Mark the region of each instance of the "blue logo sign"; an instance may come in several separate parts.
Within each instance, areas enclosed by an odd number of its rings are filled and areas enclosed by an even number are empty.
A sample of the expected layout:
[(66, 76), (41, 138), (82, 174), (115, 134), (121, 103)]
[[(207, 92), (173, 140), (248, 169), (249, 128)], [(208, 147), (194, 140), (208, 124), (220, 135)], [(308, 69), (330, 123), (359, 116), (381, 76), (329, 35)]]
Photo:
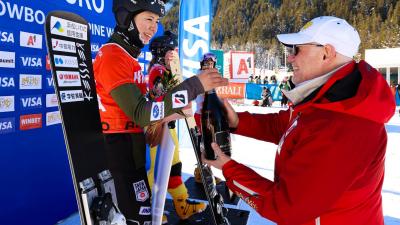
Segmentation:
[(19, 57), (20, 59), (20, 65), (23, 69), (24, 67), (28, 68), (41, 69), (43, 65), (43, 62), (41, 57), (37, 55), (36, 56), (30, 55), (23, 55)]
[(51, 76), (46, 76), (45, 84), (46, 88), (51, 89), (55, 90), (54, 89), (54, 81), (52, 76), (50, 75)]
[(25, 110), (41, 108), (42, 106), (42, 99), (41, 95), (29, 95), (25, 96), (21, 96), (20, 98), (20, 102), (21, 110)]
[(62, 58), (55, 58), (55, 63), (56, 65), (60, 65), (64, 64), (64, 62)]
[(6, 30), (2, 28), (0, 28), (0, 41), (1, 45), (8, 45), (13, 46), (15, 42), (15, 37), (13, 32), (8, 30)]
[(52, 29), (54, 29), (54, 28), (58, 30), (60, 32), (64, 32), (64, 29), (59, 21), (57, 21), (53, 27)]
[(159, 114), (159, 110), (160, 112), (158, 105), (155, 105), (153, 109), (153, 116), (154, 118), (158, 118)]
[(15, 118), (13, 117), (9, 117), (11, 118), (0, 118), (0, 134), (4, 134), (8, 133), (15, 132)]
[(195, 0), (187, 0), (185, 1), (181, 1), (179, 20), (179, 52), (182, 68), (182, 74), (184, 78), (188, 78), (196, 74), (200, 66), (199, 63), (190, 63), (193, 62), (199, 62), (203, 54), (204, 54), (210, 51), (211, 24), (212, 20), (211, 0), (205, 0), (201, 1)]
[(0, 90), (10, 90), (14, 89), (16, 85), (15, 82), (14, 76), (8, 75), (1, 75), (0, 73)]

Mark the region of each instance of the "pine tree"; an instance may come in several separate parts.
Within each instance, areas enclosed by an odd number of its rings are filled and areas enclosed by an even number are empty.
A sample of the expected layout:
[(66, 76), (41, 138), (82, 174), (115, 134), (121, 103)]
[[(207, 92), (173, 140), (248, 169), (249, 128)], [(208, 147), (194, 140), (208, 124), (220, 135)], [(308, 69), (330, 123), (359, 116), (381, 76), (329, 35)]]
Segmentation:
[[(276, 61), (280, 61), (274, 59), (283, 55), (281, 44), (276, 40), (276, 35), (280, 33), (298, 32), (305, 23), (313, 18), (320, 16), (335, 16), (345, 19), (357, 29), (360, 35), (361, 41), (359, 52), (364, 54), (365, 49), (374, 48), (400, 47), (400, 4), (398, 0), (343, 0), (339, 1), (323, 0), (243, 0), (213, 0), (214, 13), (212, 28), (212, 48), (220, 48), (225, 51), (232, 50), (250, 50), (256, 53), (255, 59), (256, 66), (260, 68), (266, 68)], [(162, 20), (165, 28), (177, 32), (179, 15), (179, 1), (173, 0), (173, 6), (168, 13)]]

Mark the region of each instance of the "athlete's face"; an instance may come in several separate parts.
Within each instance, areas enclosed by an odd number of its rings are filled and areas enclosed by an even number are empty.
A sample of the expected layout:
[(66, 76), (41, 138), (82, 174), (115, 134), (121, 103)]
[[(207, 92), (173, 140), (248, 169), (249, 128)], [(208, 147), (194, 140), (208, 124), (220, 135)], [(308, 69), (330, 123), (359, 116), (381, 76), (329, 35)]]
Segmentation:
[(150, 40), (155, 34), (157, 31), (159, 20), (159, 16), (156, 14), (149, 11), (145, 11), (138, 14), (134, 17), (134, 21), (138, 29), (139, 33), (139, 37), (143, 44), (148, 44)]
[(215, 68), (215, 62), (211, 60), (208, 60), (204, 62), (201, 69), (204, 70), (208, 69)]

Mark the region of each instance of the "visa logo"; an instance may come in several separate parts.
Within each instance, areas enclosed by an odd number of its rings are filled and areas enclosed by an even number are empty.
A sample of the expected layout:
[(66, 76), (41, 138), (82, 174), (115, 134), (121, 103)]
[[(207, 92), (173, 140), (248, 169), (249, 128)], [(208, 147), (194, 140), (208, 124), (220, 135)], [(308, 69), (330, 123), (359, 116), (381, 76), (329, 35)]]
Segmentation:
[(100, 48), (99, 45), (100, 44), (91, 44), (91, 51), (94, 52), (98, 52)]
[(12, 129), (13, 127), (11, 121), (7, 121), (9, 122), (1, 122), (0, 125), (0, 129), (1, 131), (9, 129)]
[(49, 88), (53, 88), (54, 87), (54, 83), (52, 75), (51, 77), (48, 77), (46, 78), (47, 82), (47, 87)]
[(14, 37), (13, 33), (9, 32), (11, 33), (4, 31), (0, 31), (0, 41), (3, 42), (10, 43), (14, 43)]
[(15, 118), (1, 118), (0, 121), (0, 134), (10, 133), (15, 131)]
[(15, 86), (15, 82), (13, 77), (0, 77), (0, 87), (3, 88), (14, 88)]
[(42, 106), (42, 100), (41, 96), (25, 96), (20, 98), (21, 102), (22, 109), (28, 109), (37, 108), (41, 108)]
[(42, 59), (39, 57), (28, 57), (23, 56), (19, 57), (21, 58), (22, 65), (25, 67), (32, 67), (41, 68), (42, 66)]

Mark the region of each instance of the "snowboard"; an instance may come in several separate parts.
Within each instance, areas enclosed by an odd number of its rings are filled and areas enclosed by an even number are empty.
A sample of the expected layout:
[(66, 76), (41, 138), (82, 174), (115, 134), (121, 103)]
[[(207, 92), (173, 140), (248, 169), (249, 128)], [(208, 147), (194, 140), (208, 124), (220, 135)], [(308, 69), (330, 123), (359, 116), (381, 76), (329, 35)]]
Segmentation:
[[(191, 198), (207, 201), (207, 199), (202, 183), (198, 183), (196, 182), (194, 177), (189, 177), (185, 182), (185, 186), (187, 187), (188, 191), (190, 194)], [(216, 188), (219, 194), (223, 197), (224, 203), (226, 205), (235, 206), (239, 203), (240, 199), (240, 198), (235, 195), (231, 195), (231, 193), (228, 187), (227, 186), (225, 181), (220, 181), (222, 182), (216, 183)]]
[(110, 192), (114, 204), (117, 205), (114, 183), (111, 173), (107, 168), (106, 155), (104, 144), (92, 64), (90, 40), (90, 31), (87, 21), (81, 17), (72, 13), (61, 11), (54, 11), (47, 14), (45, 25), (46, 42), (51, 68), (52, 75), (62, 121), (62, 126), (76, 197), (81, 223), (85, 225), (99, 224), (99, 222), (91, 206), (96, 197), (100, 197)]
[[(218, 193), (213, 175), (211, 169), (206, 165), (202, 163), (201, 158), (201, 151), (200, 147), (201, 139), (201, 135), (197, 126), (195, 120), (193, 116), (185, 118), (185, 120), (191, 140), (197, 161), (197, 165), (199, 169), (208, 204), (206, 211), (209, 210), (209, 214), (211, 215), (211, 220), (214, 225), (231, 225), (227, 217), (228, 209), (224, 207), (224, 202), (222, 196)], [(172, 74), (174, 75), (181, 81), (184, 79), (181, 73), (179, 57), (175, 51), (170, 64)]]

